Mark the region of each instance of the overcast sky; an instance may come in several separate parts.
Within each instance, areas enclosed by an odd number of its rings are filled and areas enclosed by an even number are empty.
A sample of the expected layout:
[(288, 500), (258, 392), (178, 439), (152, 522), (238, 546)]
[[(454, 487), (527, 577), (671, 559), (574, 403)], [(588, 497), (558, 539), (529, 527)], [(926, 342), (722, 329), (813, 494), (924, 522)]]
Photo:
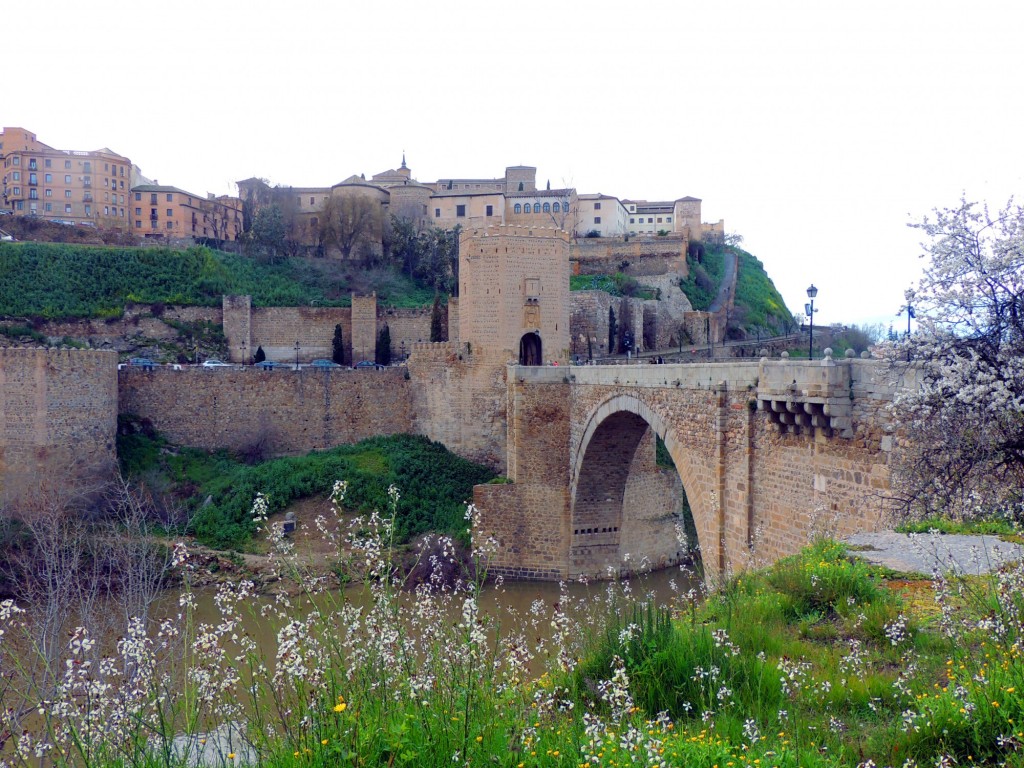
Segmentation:
[(536, 165), (539, 182), (636, 199), (702, 198), (705, 221), (721, 219), (765, 265), (792, 311), (801, 311), (811, 281), (819, 288), (816, 322), (895, 322), (904, 289), (920, 274), (918, 234), (905, 225), (936, 207), (954, 206), (962, 195), (999, 207), (1021, 189), (1024, 170), (1022, 2), (721, 2), (480, 2), (402, 2), (178, 0), (174, 2), (52, 0), (3, 17), (19, 33), (6, 35), (3, 57), (12, 79), (0, 99), (0, 123), (28, 128), (51, 147), (86, 150), (107, 146), (137, 163), (148, 177), (198, 193), (235, 193), (234, 181), (258, 175), (278, 184), (319, 186), (399, 166), (403, 150), (415, 178), (500, 177), (506, 165)]

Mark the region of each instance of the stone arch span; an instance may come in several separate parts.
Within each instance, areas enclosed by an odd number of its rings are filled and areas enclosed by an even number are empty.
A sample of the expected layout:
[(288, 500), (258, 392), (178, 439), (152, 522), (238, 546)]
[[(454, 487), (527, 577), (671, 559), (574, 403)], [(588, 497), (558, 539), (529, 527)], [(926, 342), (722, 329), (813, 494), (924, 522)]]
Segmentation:
[(714, 484), (715, 470), (700, 447), (683, 441), (671, 420), (634, 395), (616, 394), (603, 401), (590, 414), (570, 457), (570, 575), (594, 576), (640, 568), (646, 556), (650, 567), (672, 565), (675, 522), (670, 505), (682, 503), (670, 497), (670, 491), (655, 477), (654, 435), (664, 440), (692, 510), (701, 552), (710, 553), (718, 549), (709, 545), (718, 538), (712, 494), (707, 492)]

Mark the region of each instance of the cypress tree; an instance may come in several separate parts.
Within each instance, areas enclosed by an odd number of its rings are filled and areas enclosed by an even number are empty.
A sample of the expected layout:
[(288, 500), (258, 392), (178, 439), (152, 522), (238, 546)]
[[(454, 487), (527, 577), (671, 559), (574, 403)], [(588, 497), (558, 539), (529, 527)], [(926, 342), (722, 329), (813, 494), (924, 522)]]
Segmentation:
[(616, 349), (617, 333), (617, 326), (615, 313), (613, 308), (610, 305), (609, 309), (608, 336), (608, 354), (614, 354)]
[(343, 338), (343, 331), (340, 324), (336, 324), (332, 341), (332, 361), (339, 365), (345, 365), (345, 358)]
[(435, 293), (431, 316), (430, 337), (430, 342), (437, 342), (446, 341), (444, 330), (443, 331), (440, 297), (438, 293)]
[(375, 358), (377, 364), (385, 366), (390, 365), (391, 359), (391, 339), (389, 327), (386, 323), (379, 333), (377, 341)]
[(266, 356), (262, 346), (258, 346), (257, 350), (254, 357), (254, 364), (257, 364), (266, 360)]

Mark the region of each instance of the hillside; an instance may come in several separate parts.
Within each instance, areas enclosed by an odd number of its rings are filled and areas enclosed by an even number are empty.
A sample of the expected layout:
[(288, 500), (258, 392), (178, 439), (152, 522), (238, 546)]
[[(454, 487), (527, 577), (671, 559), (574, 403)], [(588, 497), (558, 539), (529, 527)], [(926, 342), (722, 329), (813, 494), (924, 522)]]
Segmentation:
[(387, 269), (364, 270), (319, 258), (289, 258), (270, 263), (196, 246), (185, 250), (41, 243), (0, 243), (0, 316), (55, 318), (119, 317), (127, 303), (161, 303), (181, 305), (218, 306), (224, 294), (249, 294), (256, 306), (347, 306), (351, 292), (365, 293), (376, 291), (380, 302), (397, 306), (426, 306), (432, 301), (433, 292)]

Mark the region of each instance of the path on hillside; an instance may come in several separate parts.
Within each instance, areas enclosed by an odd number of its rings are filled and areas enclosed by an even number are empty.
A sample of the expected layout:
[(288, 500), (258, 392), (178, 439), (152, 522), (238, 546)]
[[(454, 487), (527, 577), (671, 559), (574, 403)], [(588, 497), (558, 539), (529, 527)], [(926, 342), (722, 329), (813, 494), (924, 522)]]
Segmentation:
[(721, 312), (725, 307), (730, 293), (735, 294), (735, 285), (737, 273), (738, 259), (737, 254), (731, 251), (726, 251), (724, 255), (724, 272), (717, 296), (711, 304), (708, 311), (714, 314)]

